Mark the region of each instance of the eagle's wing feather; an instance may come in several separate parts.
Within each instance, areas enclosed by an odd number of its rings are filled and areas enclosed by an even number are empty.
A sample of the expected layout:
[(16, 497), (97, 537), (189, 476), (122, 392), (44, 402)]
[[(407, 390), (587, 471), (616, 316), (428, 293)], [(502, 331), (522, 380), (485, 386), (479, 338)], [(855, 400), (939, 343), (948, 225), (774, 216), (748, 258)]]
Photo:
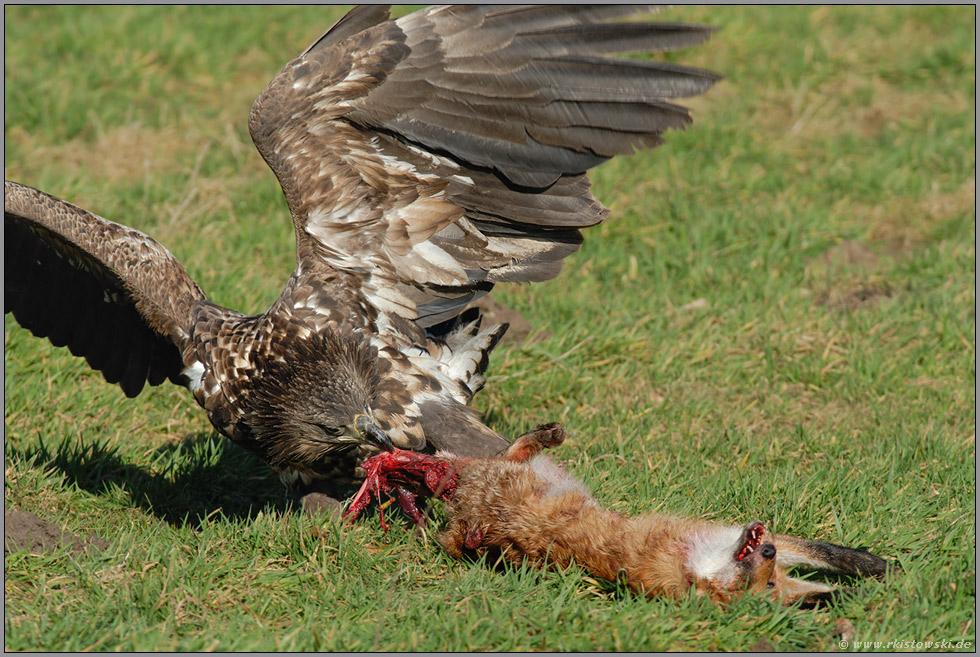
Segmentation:
[(448, 6), (417, 12), (397, 20), (413, 53), (363, 98), (353, 102), (352, 120), (392, 131), (472, 164), (495, 169), (516, 185), (544, 188), (563, 174), (581, 173), (614, 155), (632, 152), (635, 147), (657, 145), (659, 132), (688, 123), (687, 110), (664, 100), (699, 94), (718, 79), (715, 74), (653, 61), (602, 58), (607, 54), (660, 51), (699, 44), (711, 35), (708, 27), (678, 24), (597, 22), (636, 13), (637, 7), (508, 7)]
[(46, 337), (57, 346), (68, 346), (73, 354), (85, 357), (92, 368), (102, 372), (109, 383), (119, 383), (128, 397), (136, 396), (147, 382), (155, 386), (167, 379), (178, 381), (182, 367), (181, 351), (191, 329), (192, 304), (206, 297), (167, 249), (141, 232), (104, 219), (57, 198), (15, 182), (5, 181), (4, 203), (5, 213), (5, 279), (4, 312), (12, 312), (19, 323), (39, 337)]
[(499, 281), (537, 281), (554, 277), (582, 240), (578, 229), (600, 222), (607, 212), (590, 193), (584, 171), (612, 156), (659, 143), (662, 131), (688, 123), (688, 112), (669, 100), (704, 92), (718, 77), (706, 72), (653, 61), (604, 57), (614, 53), (661, 51), (699, 43), (709, 36), (710, 28), (679, 24), (606, 22), (636, 12), (636, 7), (431, 7), (391, 22), (380, 8), (360, 8), (347, 15), (297, 59), (287, 65), (258, 98), (249, 117), (252, 139), (279, 179), (297, 227), (298, 273), (308, 273), (318, 262), (357, 275), (364, 298), (379, 311), (426, 327), (452, 317)]

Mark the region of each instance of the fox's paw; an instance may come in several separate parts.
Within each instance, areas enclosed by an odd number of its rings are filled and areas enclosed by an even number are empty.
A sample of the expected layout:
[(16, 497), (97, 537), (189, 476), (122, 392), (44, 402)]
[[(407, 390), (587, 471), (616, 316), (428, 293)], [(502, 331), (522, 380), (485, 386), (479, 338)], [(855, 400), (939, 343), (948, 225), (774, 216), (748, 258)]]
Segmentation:
[(565, 438), (565, 430), (562, 423), (555, 422), (546, 424), (539, 425), (522, 437), (527, 437), (532, 438), (544, 448), (551, 448), (562, 444)]
[(513, 444), (504, 452), (503, 458), (514, 461), (525, 461), (538, 454), (541, 450), (559, 445), (564, 441), (565, 435), (564, 426), (560, 423), (551, 423), (538, 426), (517, 438)]
[(465, 530), (460, 523), (451, 521), (444, 531), (438, 535), (438, 541), (449, 556), (455, 559), (462, 559), (465, 540)]

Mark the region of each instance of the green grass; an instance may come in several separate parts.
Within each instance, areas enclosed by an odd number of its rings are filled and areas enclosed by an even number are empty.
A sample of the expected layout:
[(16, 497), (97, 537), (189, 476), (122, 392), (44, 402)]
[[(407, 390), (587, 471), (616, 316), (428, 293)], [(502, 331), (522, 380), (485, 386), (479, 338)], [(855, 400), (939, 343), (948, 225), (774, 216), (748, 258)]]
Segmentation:
[[(398, 522), (386, 535), (373, 514), (352, 528), (302, 517), (286, 507), (279, 484), (258, 461), (216, 435), (187, 392), (167, 385), (128, 400), (81, 361), (5, 320), (5, 506), (26, 509), (84, 536), (95, 531), (112, 545), (102, 554), (13, 555), (5, 559), (5, 648), (12, 650), (747, 650), (763, 640), (782, 650), (836, 650), (835, 620), (850, 619), (859, 641), (971, 641), (975, 647), (975, 10), (971, 7), (698, 7), (673, 10), (666, 19), (708, 22), (721, 28), (707, 46), (671, 58), (722, 72), (727, 80), (694, 102), (696, 124), (654, 151), (611, 162), (593, 173), (597, 194), (613, 211), (554, 282), (500, 289), (497, 296), (552, 335), (538, 342), (497, 349), (488, 385), (475, 402), (498, 430), (514, 435), (542, 421), (562, 420), (572, 435), (556, 454), (612, 508), (630, 513), (656, 509), (741, 523), (758, 517), (776, 530), (867, 548), (904, 566), (905, 572), (882, 583), (858, 582), (864, 597), (819, 612), (790, 611), (762, 599), (746, 599), (724, 611), (696, 602), (648, 601), (573, 569), (554, 573), (452, 561), (427, 537)], [(5, 175), (147, 232), (169, 247), (216, 302), (248, 312), (265, 310), (293, 268), (292, 228), (276, 182), (250, 144), (245, 123), (250, 103), (275, 72), (343, 11), (316, 7), (5, 7)]]

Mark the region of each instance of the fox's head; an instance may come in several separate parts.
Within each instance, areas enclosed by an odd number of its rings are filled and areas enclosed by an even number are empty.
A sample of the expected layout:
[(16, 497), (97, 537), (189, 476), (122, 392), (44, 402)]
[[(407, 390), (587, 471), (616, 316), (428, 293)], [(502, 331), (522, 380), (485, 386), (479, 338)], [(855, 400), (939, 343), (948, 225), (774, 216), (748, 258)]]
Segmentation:
[(778, 535), (770, 536), (760, 521), (753, 521), (744, 527), (710, 526), (696, 533), (687, 546), (687, 570), (697, 593), (708, 597), (715, 603), (726, 604), (746, 593), (765, 593), (781, 599), (787, 605), (802, 601), (802, 606), (816, 606), (830, 601), (842, 591), (825, 584), (789, 577), (787, 568), (798, 565), (856, 575), (883, 576), (887, 562), (867, 552), (819, 542)]

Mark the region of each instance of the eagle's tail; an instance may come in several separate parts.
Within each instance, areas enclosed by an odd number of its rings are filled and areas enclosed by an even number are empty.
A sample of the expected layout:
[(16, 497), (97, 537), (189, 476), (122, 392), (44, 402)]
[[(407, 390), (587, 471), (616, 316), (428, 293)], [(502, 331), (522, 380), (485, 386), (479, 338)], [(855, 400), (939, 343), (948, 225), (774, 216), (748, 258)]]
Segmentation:
[(465, 399), (458, 400), (467, 404), (485, 383), (484, 373), (488, 365), (490, 353), (508, 329), (509, 324), (492, 325), (481, 330), (482, 318), (476, 309), (470, 309), (457, 317), (453, 327), (440, 336), (430, 336), (430, 350), (437, 359), (443, 372), (459, 384)]

